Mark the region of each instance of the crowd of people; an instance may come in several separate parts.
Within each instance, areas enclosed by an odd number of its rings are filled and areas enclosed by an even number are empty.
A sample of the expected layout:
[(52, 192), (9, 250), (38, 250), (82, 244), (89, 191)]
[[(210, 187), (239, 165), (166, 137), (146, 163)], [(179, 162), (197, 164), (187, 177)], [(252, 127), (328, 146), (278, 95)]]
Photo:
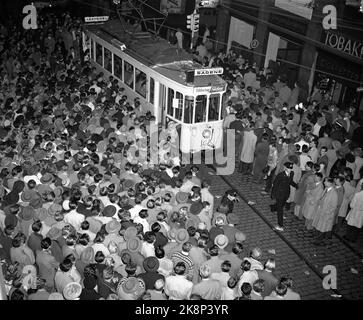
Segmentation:
[[(156, 119), (149, 113), (144, 113), (139, 99), (130, 100), (118, 80), (111, 76), (107, 78), (93, 67), (81, 43), (81, 22), (67, 14), (58, 17), (42, 16), (35, 31), (24, 30), (16, 26), (1, 26), (0, 167), (0, 255), (6, 295), (9, 300), (283, 300), (299, 300), (301, 295), (293, 291), (291, 276), (275, 274), (276, 261), (248, 242), (244, 233), (236, 228), (239, 218), (234, 205), (238, 199), (236, 190), (227, 190), (219, 201), (210, 189), (212, 181), (205, 167), (180, 163), (179, 150), (175, 149), (176, 130), (174, 124), (161, 130), (157, 146), (150, 145), (150, 125)], [(296, 91), (287, 96), (283, 78), (271, 85), (260, 83), (261, 91), (251, 89), (253, 66), (245, 73), (242, 68), (233, 69), (232, 64), (246, 63), (231, 52), (220, 60), (231, 63), (224, 76), (230, 84), (226, 95), (224, 128), (236, 129), (237, 158), (241, 160), (240, 172), (252, 176), (256, 183), (266, 182), (265, 192), (272, 192), (279, 215), (279, 227), (282, 231), (284, 205), (293, 203), (296, 217), (305, 218), (307, 228), (319, 231), (318, 242), (322, 242), (337, 217), (339, 224), (346, 218), (351, 231), (347, 237), (356, 238), (362, 212), (360, 207), (362, 150), (352, 144), (348, 134), (357, 126), (350, 114), (314, 99), (303, 114), (296, 107)], [(152, 161), (153, 155), (157, 154), (157, 161)]]

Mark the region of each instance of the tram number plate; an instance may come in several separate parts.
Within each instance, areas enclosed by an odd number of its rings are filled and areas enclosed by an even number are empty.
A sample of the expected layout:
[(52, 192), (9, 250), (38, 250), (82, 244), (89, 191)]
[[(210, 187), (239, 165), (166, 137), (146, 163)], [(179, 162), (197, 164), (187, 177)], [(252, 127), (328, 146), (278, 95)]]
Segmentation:
[(194, 70), (194, 75), (197, 76), (212, 75), (216, 75), (223, 74), (223, 68), (213, 68), (211, 69), (198, 69)]

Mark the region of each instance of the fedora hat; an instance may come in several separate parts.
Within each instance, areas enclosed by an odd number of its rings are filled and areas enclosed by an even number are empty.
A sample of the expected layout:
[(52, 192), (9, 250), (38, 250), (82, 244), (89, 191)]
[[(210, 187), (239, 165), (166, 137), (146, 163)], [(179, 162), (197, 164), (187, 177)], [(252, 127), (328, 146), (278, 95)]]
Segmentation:
[(186, 229), (178, 229), (176, 233), (175, 240), (179, 243), (183, 243), (188, 241), (189, 239), (189, 235)]
[(33, 207), (29, 206), (25, 207), (22, 207), (19, 216), (22, 220), (27, 221), (29, 221), (33, 219), (35, 214), (35, 209)]
[(125, 231), (123, 236), (126, 241), (132, 238), (136, 237), (136, 236), (138, 232), (136, 228), (136, 227), (131, 226), (129, 227), (125, 230)]
[(129, 277), (130, 278), (125, 278), (121, 280), (117, 288), (117, 293), (119, 297), (123, 300), (134, 300), (138, 299), (145, 290), (145, 284), (143, 280), (141, 278)]
[(82, 286), (77, 282), (71, 282), (66, 285), (63, 290), (63, 295), (66, 301), (67, 300), (74, 300), (78, 299), (82, 291)]
[(117, 210), (115, 206), (111, 205), (107, 205), (104, 209), (103, 212), (103, 216), (106, 217), (113, 217), (116, 213)]
[(37, 195), (35, 191), (33, 190), (24, 190), (21, 195), (21, 200), (24, 202), (30, 202), (32, 200), (37, 198)]
[(52, 240), (56, 240), (57, 239), (61, 236), (62, 236), (62, 230), (59, 230), (61, 229), (54, 227), (50, 227), (52, 228), (48, 231), (47, 236), (48, 237)]
[(107, 223), (105, 228), (108, 234), (110, 234), (117, 233), (121, 228), (121, 224), (115, 219), (113, 219)]
[(223, 235), (225, 234), (221, 234), (219, 235), (215, 238), (214, 243), (216, 245), (221, 249), (224, 249), (228, 244), (228, 240), (227, 236)]
[(43, 184), (50, 184), (53, 180), (53, 175), (50, 173), (46, 173), (40, 178), (40, 182)]
[(35, 209), (41, 208), (43, 204), (42, 199), (40, 198), (34, 198), (36, 199), (32, 199), (29, 203), (29, 206), (33, 207)]
[(178, 203), (180, 204), (185, 203), (187, 202), (189, 198), (189, 194), (188, 193), (179, 191), (176, 195), (175, 198), (177, 202)]
[(176, 239), (176, 235), (178, 230), (175, 228), (173, 228), (169, 230), (167, 234), (169, 239), (171, 240), (175, 240)]
[(63, 189), (61, 186), (57, 186), (59, 187), (56, 187), (53, 191), (55, 195), (56, 198), (61, 198), (64, 190)]
[(86, 220), (87, 221), (89, 222), (89, 231), (95, 234), (97, 234), (100, 230), (102, 226), (102, 222), (98, 220), (93, 217), (87, 217)]
[(158, 267), (158, 272), (166, 277), (170, 275), (173, 271), (173, 264), (172, 260), (168, 259), (161, 259), (160, 262), (159, 269)]
[(43, 220), (47, 219), (48, 215), (48, 210), (46, 208), (40, 207), (42, 208), (35, 209), (34, 218), (36, 220), (45, 221)]
[(85, 263), (88, 264), (92, 263), (94, 258), (94, 251), (92, 247), (88, 246), (82, 251), (80, 256), (80, 260)]
[(62, 211), (62, 206), (59, 204), (53, 203), (48, 209), (48, 213), (50, 216), (54, 216), (57, 212), (58, 213)]
[(136, 237), (134, 237), (129, 239), (128, 238), (126, 245), (127, 245), (127, 249), (131, 252), (139, 252), (141, 250), (142, 244), (140, 239)]

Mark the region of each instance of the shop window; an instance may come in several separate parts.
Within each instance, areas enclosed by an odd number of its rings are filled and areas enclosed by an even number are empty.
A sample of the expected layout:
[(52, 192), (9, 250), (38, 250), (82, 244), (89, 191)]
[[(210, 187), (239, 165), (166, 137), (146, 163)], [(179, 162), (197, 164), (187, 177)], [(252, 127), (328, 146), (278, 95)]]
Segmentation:
[(103, 48), (101, 44), (100, 46), (100, 44), (96, 42), (96, 61), (99, 65), (103, 67)]
[(209, 106), (208, 121), (215, 121), (219, 120), (220, 101), (220, 94), (211, 94), (209, 98)]
[(111, 73), (112, 73), (112, 55), (111, 51), (106, 48), (104, 48), (104, 68)]
[(122, 59), (116, 55), (114, 55), (114, 74), (116, 77), (122, 81), (123, 81), (123, 72)]
[(207, 101), (207, 96), (205, 95), (200, 95), (196, 97), (195, 115), (195, 119), (194, 121), (195, 123), (206, 122)]
[(130, 88), (134, 89), (134, 68), (131, 64), (126, 61), (124, 61), (124, 80), (125, 84), (127, 84)]
[(143, 97), (146, 98), (147, 90), (147, 81), (146, 74), (138, 69), (136, 67), (135, 72), (135, 91)]
[(175, 98), (178, 99), (178, 106), (175, 110), (175, 117), (176, 119), (181, 121), (182, 120), (183, 104), (183, 96), (180, 92), (176, 92), (176, 94)]
[(193, 114), (194, 104), (194, 97), (192, 96), (185, 96), (185, 100), (184, 115), (184, 123), (188, 124), (192, 123)]

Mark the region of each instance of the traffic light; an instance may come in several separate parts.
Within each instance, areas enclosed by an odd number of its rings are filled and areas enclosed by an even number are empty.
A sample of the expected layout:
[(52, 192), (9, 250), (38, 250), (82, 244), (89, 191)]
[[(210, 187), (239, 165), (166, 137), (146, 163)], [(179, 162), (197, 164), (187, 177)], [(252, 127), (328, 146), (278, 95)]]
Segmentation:
[(191, 15), (187, 15), (187, 29), (191, 29), (191, 31), (194, 27), (194, 16), (192, 13)]
[(193, 27), (194, 32), (197, 32), (199, 29), (199, 20), (200, 16), (199, 14), (195, 14), (193, 18), (194, 18), (194, 22)]

